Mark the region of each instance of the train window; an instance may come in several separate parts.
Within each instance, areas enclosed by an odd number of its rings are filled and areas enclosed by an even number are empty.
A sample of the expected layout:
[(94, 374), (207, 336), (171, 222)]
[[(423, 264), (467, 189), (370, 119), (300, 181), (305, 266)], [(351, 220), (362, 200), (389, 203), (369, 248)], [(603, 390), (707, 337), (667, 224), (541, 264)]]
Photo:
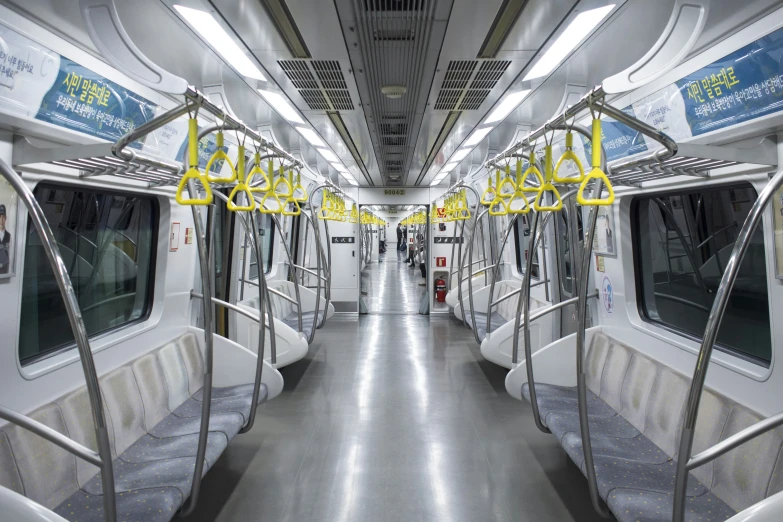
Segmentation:
[[(517, 269), (520, 274), (524, 272), (527, 262), (528, 246), (530, 239), (530, 226), (529, 215), (521, 215), (518, 219), (514, 228), (515, 242), (517, 246), (516, 257)], [(540, 279), (540, 269), (538, 252), (536, 250), (532, 262), (532, 269), (531, 277), (535, 279)]]
[[(633, 203), (634, 233), (639, 312), (646, 321), (653, 322), (700, 340), (720, 282), (741, 227), (758, 195), (750, 184), (742, 184), (671, 194), (636, 198)], [(763, 231), (759, 228), (755, 232), (739, 271), (739, 276), (732, 291), (717, 340), (717, 347), (767, 366), (771, 359), (771, 338)]]
[[(557, 256), (559, 265), (561, 288), (563, 292), (566, 296), (571, 297), (575, 295), (575, 291), (573, 287), (572, 263), (570, 247), (570, 235), (568, 229), (568, 215), (566, 211), (556, 213), (555, 219), (559, 220), (556, 224), (556, 231), (558, 254)], [(579, 240), (583, 241), (583, 226), (581, 209), (576, 209)], [(580, 258), (580, 254), (575, 257), (576, 263)]]
[[(157, 239), (158, 203), (155, 198), (64, 186), (41, 184), (36, 187), (34, 194), (45, 214), (54, 234), (76, 293), (88, 334), (92, 336), (147, 318), (151, 308), (153, 295), (152, 286)], [(22, 365), (31, 363), (73, 346), (74, 342), (65, 308), (52, 271), (34, 226), (29, 221), (25, 248), (19, 352)]]
[[(258, 213), (253, 213), (257, 218), (258, 227), (261, 241), (261, 247), (264, 264), (264, 274), (270, 273), (272, 267), (273, 249), (275, 228), (270, 215)], [(254, 255), (251, 253), (249, 258), (250, 262), (249, 267), (249, 279), (254, 280), (259, 278), (258, 266)], [(248, 241), (246, 252), (250, 252), (250, 244)]]

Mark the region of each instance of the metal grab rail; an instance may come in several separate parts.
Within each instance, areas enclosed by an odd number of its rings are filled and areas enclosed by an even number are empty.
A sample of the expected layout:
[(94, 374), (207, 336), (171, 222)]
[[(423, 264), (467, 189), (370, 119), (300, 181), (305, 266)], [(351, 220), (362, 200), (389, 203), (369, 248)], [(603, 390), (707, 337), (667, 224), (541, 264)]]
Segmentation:
[[(756, 228), (761, 220), (766, 206), (783, 182), (783, 170), (780, 170), (763, 189), (754, 203), (740, 231), (715, 296), (712, 308), (708, 317), (703, 338), (697, 359), (687, 401), (681, 434), (674, 493), (673, 522), (683, 522), (685, 507), (685, 491), (687, 486), (689, 466), (699, 406), (713, 349), (730, 295), (737, 278), (741, 264)], [(761, 432), (754, 432), (750, 438), (757, 436)], [(735, 445), (738, 445), (746, 440), (741, 440)]]
[(0, 418), (25, 429), (41, 437), (74, 455), (98, 467), (102, 467), (102, 461), (100, 455), (96, 452), (92, 450), (44, 424), (38, 421), (9, 408), (0, 406)]
[[(522, 292), (522, 287), (504, 295), (497, 300), (491, 303), (490, 307), (494, 306)], [(549, 282), (549, 280), (543, 280), (535, 283), (531, 284), (531, 288), (539, 286), (545, 284)]]
[[(316, 302), (314, 312), (313, 326), (308, 339), (308, 344), (312, 343), (317, 325), (317, 317), (319, 313), (320, 301), (320, 295), (321, 281), (325, 282), (328, 286), (331, 282), (326, 277), (321, 275), (322, 269), (322, 263), (327, 262), (320, 241), (320, 237), (316, 231), (317, 223), (305, 212), (301, 212), (306, 221), (305, 233), (308, 230), (307, 225), (315, 231), (313, 235), (316, 252), (316, 283)], [(328, 310), (328, 300), (326, 300), (324, 317)], [(309, 269), (302, 267), (305, 271)], [(311, 193), (311, 198), (313, 197)]]
[[(473, 290), (472, 279), (481, 272), (485, 272), (489, 268), (485, 265), (484, 268), (475, 272), (473, 272), (467, 277), (468, 283), (468, 299), (470, 308), (471, 320), (471, 327), (477, 344), (481, 344), (482, 340), (479, 337), (477, 329), (473, 299)], [(472, 235), (470, 243), (468, 246), (468, 267), (473, 267), (473, 256), (475, 233), (475, 227)], [(477, 215), (475, 226), (480, 226), (482, 217), (487, 216), (490, 209), (488, 208)], [(482, 227), (482, 246), (485, 247), (485, 240)], [(464, 306), (462, 309), (463, 314), (463, 318), (466, 316)]]
[(518, 214), (513, 214), (512, 218), (507, 226), (499, 249), (497, 253), (497, 261), (491, 267), (490, 287), (487, 311), (486, 316), (486, 331), (489, 335), (491, 324), (491, 311), (492, 307), (517, 294), (521, 291), (521, 288), (507, 295), (495, 302), (491, 302), (495, 287), (499, 269), (501, 265), (502, 256), (509, 237), (518, 220)]
[[(103, 505), (106, 522), (116, 522), (117, 518), (112, 458), (107, 425), (99, 383), (87, 332), (72, 283), (53, 233), (40, 206), (30, 190), (20, 177), (4, 160), (0, 159), (0, 173), (10, 184), (24, 204), (39, 236), (59, 289), (68, 318), (70, 327), (73, 332), (85, 379), (94, 424), (100, 462), (95, 464), (100, 468), (103, 493)], [(4, 417), (7, 421), (16, 423), (13, 418)]]
[(302, 271), (319, 278), (322, 280), (327, 280), (327, 278), (315, 272), (308, 268), (298, 265), (293, 265), (296, 269)]
[(272, 288), (267, 288), (268, 292), (278, 296), (292, 303), (298, 307), (300, 306), (298, 302), (294, 299), (287, 295), (277, 290)]
[[(531, 314), (529, 318), (530, 323), (552, 312), (556, 311), (572, 304), (578, 303), (578, 295), (577, 297), (573, 297), (537, 311)], [(587, 298), (590, 299), (598, 297), (598, 293), (597, 291), (588, 295)]]
[(689, 471), (708, 463), (741, 445), (771, 430), (783, 425), (783, 411), (775, 415), (750, 426), (692, 457), (687, 462), (686, 466)]
[[(259, 316), (255, 315), (240, 307), (212, 296), (212, 303), (223, 307), (250, 319), (257, 323), (261, 322)], [(191, 290), (190, 295), (191, 299), (198, 299), (203, 300), (204, 295)], [(269, 322), (265, 320), (265, 327), (269, 329)]]
[[(470, 236), (468, 240), (472, 246), (477, 227), (480, 204), (480, 196), (476, 190), (471, 186), (460, 181), (451, 189), (447, 192), (463, 188), (472, 192), (476, 200), (475, 209), (472, 213), (472, 225), (470, 229)], [(459, 262), (458, 279), (459, 283), (457, 286), (459, 305), (463, 312), (463, 324), (466, 325), (466, 317), (462, 290), (463, 260), (462, 250), (463, 241), (460, 241), (458, 250)], [(462, 236), (464, 239), (464, 233), (466, 224), (463, 220)], [(472, 263), (466, 267), (469, 271), (472, 267)], [(468, 253), (466, 252), (464, 258), (468, 259)], [(473, 323), (475, 326), (475, 317)], [(486, 255), (483, 257), (486, 259)], [(469, 281), (469, 287), (471, 286)]]
[[(302, 315), (301, 296), (298, 282), (296, 276), (295, 261), (293, 257), (287, 241), (283, 240), (282, 243), (288, 260), (289, 272), (289, 276), (293, 281), (295, 292), (297, 309), (298, 329), (299, 333), (303, 332)], [(282, 240), (286, 238), (283, 228), (277, 216), (273, 214), (271, 214), (272, 221), (275, 225)]]

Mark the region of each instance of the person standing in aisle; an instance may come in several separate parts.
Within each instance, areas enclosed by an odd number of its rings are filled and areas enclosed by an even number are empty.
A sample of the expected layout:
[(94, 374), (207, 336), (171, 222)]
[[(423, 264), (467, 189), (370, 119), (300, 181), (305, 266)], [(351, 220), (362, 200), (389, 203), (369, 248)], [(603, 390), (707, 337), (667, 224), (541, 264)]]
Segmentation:
[(401, 225), (398, 223), (396, 230), (397, 236), (397, 250), (400, 251), (402, 250), (403, 238), (403, 231)]

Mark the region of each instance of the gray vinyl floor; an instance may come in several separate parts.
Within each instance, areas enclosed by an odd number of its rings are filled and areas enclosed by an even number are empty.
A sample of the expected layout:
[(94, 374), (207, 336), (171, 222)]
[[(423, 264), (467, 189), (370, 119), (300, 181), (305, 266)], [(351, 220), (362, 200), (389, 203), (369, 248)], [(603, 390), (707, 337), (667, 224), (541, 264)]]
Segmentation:
[(422, 276), (420, 266), (410, 267), (406, 261), (406, 253), (395, 250), (396, 243), (389, 243), (387, 253), (381, 254), (379, 261), (368, 264), (362, 272), (362, 286), (363, 298), (370, 314), (418, 314), (421, 299), (426, 290), (426, 286), (418, 284), (427, 282)]
[(329, 522), (334, 521), (465, 521), (476, 522), (499, 521), (599, 521), (590, 505), (586, 480), (551, 437), (536, 430), (528, 405), (511, 398), (504, 389), (505, 370), (483, 360), (470, 334), (455, 318), (399, 315), (335, 316), (317, 334), (306, 358), (281, 370), (286, 382), (282, 395), (262, 406), (253, 431), (237, 437), (205, 478), (197, 510), (186, 522), (229, 521)]

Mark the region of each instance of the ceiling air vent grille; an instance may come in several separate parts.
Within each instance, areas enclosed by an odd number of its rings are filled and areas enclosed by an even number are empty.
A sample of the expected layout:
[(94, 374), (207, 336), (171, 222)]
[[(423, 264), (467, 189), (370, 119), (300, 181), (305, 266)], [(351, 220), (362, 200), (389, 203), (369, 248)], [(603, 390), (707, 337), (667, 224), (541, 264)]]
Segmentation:
[(338, 61), (308, 60), (284, 60), (278, 62), (281, 68), (308, 105), (311, 110), (326, 111), (347, 111), (355, 109), (346, 81)]
[(478, 110), (509, 66), (511, 62), (502, 60), (488, 60), (486, 61), (451, 61), (444, 77), (442, 85), (435, 103), (434, 110)]
[(423, 10), (426, 0), (364, 0), (364, 7), (367, 12), (413, 12)]

